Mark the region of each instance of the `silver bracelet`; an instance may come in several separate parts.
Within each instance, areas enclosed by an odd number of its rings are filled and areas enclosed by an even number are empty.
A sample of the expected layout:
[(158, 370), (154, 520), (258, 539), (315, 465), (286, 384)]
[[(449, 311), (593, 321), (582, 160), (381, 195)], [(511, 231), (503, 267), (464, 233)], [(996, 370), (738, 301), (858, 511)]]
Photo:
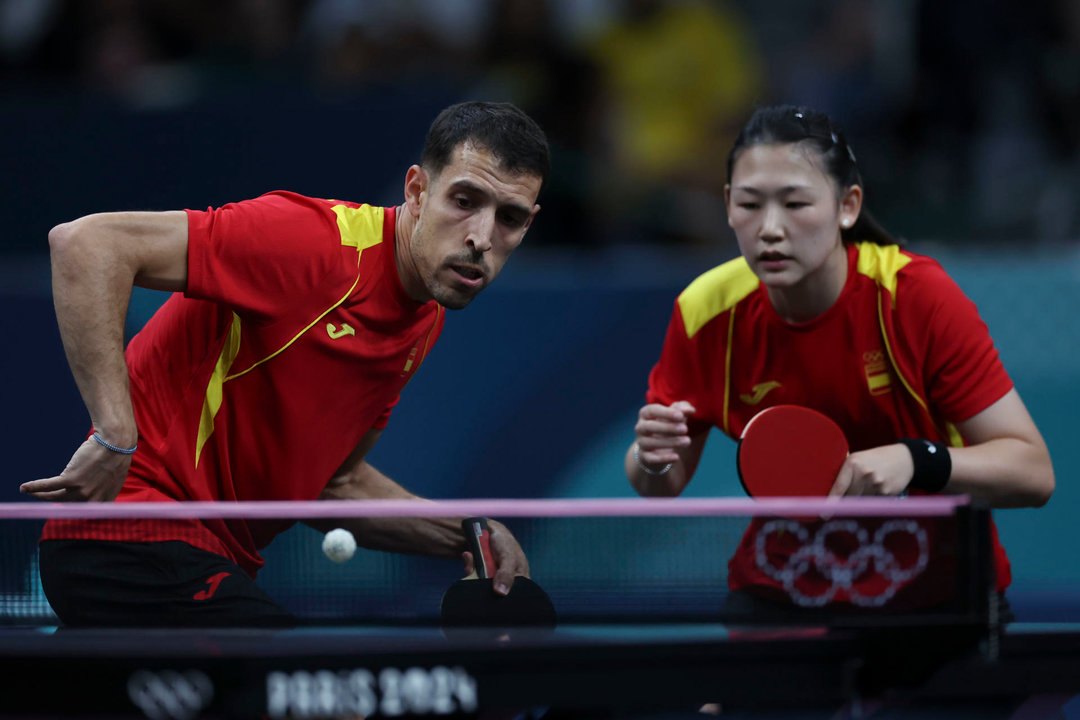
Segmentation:
[(673, 467), (674, 463), (670, 462), (659, 470), (653, 470), (649, 468), (643, 463), (639, 457), (639, 448), (637, 443), (635, 442), (633, 449), (633, 459), (640, 469), (650, 476), (657, 476), (666, 474)]
[(109, 450), (113, 452), (125, 455), (133, 455), (137, 449), (137, 444), (129, 449), (122, 448), (111, 444), (102, 438), (96, 430), (92, 436), (97, 443)]

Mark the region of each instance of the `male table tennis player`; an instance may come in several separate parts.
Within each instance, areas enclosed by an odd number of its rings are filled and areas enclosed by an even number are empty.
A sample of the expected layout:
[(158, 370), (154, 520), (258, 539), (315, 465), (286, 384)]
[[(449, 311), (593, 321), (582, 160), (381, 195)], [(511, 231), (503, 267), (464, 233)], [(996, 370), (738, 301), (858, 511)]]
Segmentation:
[[(416, 497), (364, 460), (383, 430), (400, 393), (430, 351), (444, 324), (444, 308), (463, 309), (499, 272), (539, 211), (536, 201), (550, 164), (546, 137), (534, 121), (512, 105), (472, 102), (451, 106), (438, 115), (429, 130), (420, 162), (405, 172), (403, 204), (387, 208), (278, 192), (204, 211), (104, 213), (54, 227), (49, 236), (57, 317), (68, 361), (91, 418), (92, 432), (58, 476), (24, 483), (20, 491), (47, 501), (292, 500)], [(47, 597), (64, 624), (289, 624), (292, 618), (253, 583), (262, 548), (290, 524), (206, 519), (185, 521), (54, 521), (47, 524), (41, 545), (41, 575)], [(450, 557), (466, 551), (459, 519), (355, 519), (343, 523), (364, 547)], [(492, 521), (490, 542), (498, 568), (493, 588), (505, 595), (518, 575), (528, 575), (527, 559), (509, 530)], [(123, 350), (123, 323), (132, 284), (175, 293)]]

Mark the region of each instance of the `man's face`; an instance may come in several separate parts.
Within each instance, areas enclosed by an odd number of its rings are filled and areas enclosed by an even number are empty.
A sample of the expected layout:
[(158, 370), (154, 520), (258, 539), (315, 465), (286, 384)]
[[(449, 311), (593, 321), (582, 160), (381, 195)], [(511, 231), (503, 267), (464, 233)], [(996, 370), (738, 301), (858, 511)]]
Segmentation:
[(498, 275), (512, 251), (519, 245), (539, 208), (535, 202), (543, 180), (535, 175), (509, 172), (500, 165), (497, 157), (482, 146), (466, 142), (456, 147), (447, 166), (436, 176), (414, 165), (406, 179), (407, 206), (418, 218), (408, 246), (418, 279), (431, 297), (448, 309), (462, 309)]

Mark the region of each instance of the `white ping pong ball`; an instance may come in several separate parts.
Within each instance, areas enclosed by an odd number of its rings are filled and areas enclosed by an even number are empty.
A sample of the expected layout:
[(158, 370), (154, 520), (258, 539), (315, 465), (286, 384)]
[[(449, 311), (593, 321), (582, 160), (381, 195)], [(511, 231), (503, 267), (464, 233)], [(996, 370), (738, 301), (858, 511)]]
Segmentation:
[(322, 549), (327, 558), (336, 563), (344, 563), (354, 556), (357, 546), (355, 539), (351, 532), (342, 528), (336, 528), (327, 533), (324, 537), (322, 544)]

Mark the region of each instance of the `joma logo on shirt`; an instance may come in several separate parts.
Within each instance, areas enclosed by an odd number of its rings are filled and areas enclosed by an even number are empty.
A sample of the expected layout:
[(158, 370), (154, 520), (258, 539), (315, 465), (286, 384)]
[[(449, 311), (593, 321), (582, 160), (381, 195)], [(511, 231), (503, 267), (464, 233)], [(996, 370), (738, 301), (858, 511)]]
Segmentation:
[(331, 339), (337, 339), (346, 335), (355, 335), (355, 329), (346, 323), (343, 323), (340, 329), (336, 327), (333, 323), (327, 323), (326, 328), (328, 334)]
[(769, 381), (756, 384), (752, 387), (753, 394), (740, 394), (738, 398), (748, 405), (755, 406), (760, 403), (771, 390), (781, 387), (781, 383), (774, 381)]

